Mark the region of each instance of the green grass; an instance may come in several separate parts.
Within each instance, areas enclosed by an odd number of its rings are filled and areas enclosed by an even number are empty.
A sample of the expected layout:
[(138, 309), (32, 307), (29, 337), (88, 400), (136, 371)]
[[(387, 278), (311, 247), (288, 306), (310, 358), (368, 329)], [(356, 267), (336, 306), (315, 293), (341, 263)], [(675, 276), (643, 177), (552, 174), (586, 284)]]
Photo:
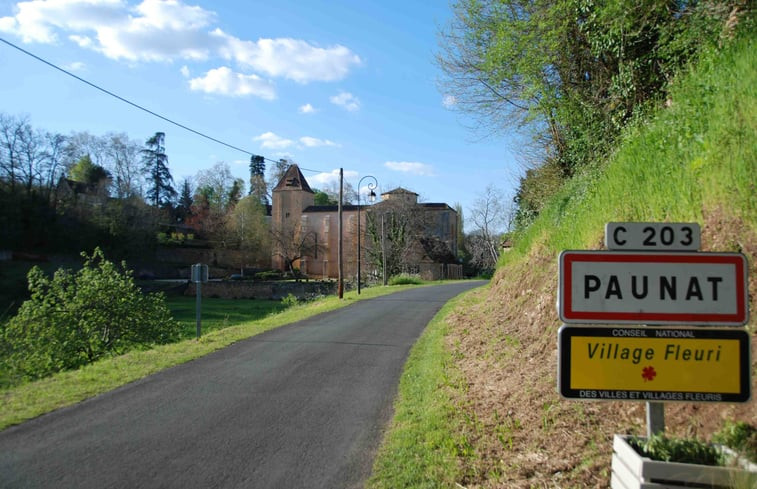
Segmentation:
[(660, 110), (644, 124), (628, 129), (622, 143), (607, 165), (588, 170), (567, 183), (558, 196), (549, 203), (534, 224), (516, 238), (514, 252), (503, 254), (501, 263), (513, 263), (538, 247), (553, 255), (564, 249), (594, 249), (603, 235), (604, 223), (612, 221), (701, 221), (705, 211), (721, 206), (753, 230), (757, 232), (757, 143), (757, 50), (753, 36), (746, 36), (720, 53), (709, 55), (672, 85), (670, 97), (671, 107)]
[[(263, 319), (270, 315), (281, 312), (290, 307), (281, 301), (271, 300), (236, 299), (204, 298), (201, 301), (201, 321), (202, 335), (241, 323)], [(166, 302), (174, 318), (182, 325), (182, 338), (191, 338), (196, 337), (196, 297), (167, 297)]]
[(395, 404), (395, 413), (390, 430), (384, 440), (374, 463), (373, 474), (366, 487), (370, 489), (391, 488), (426, 488), (453, 487), (460, 471), (457, 462), (466, 445), (465, 440), (456, 439), (451, 425), (462, 422), (456, 419), (450, 389), (456, 389), (450, 367), (452, 356), (446, 349), (444, 339), (448, 329), (445, 318), (452, 310), (462, 307), (469, 303), (469, 292), (450, 301), (437, 313), (411, 351), (400, 381), (398, 398)]
[[(279, 313), (251, 320), (244, 317), (246, 310), (253, 316), (263, 314), (245, 301), (233, 306), (224, 302), (210, 303), (207, 313), (217, 312), (217, 325), (223, 325), (226, 319), (223, 311), (231, 309), (236, 319), (242, 318), (238, 324), (204, 333), (199, 340), (194, 339), (194, 323), (192, 322), (192, 338), (168, 345), (160, 345), (148, 350), (134, 351), (118, 356), (104, 359), (74, 371), (61, 372), (50, 377), (5, 389), (0, 391), (0, 430), (62, 407), (68, 406), (163, 370), (192, 360), (268, 330), (322, 313), (350, 305), (356, 301), (393, 293), (413, 287), (409, 286), (363, 288), (360, 297), (354, 292), (345, 293), (343, 301), (334, 296), (290, 307)], [(185, 322), (191, 314), (185, 310), (187, 306), (179, 299), (171, 303), (180, 310), (179, 315)], [(233, 323), (230, 318), (225, 324)]]

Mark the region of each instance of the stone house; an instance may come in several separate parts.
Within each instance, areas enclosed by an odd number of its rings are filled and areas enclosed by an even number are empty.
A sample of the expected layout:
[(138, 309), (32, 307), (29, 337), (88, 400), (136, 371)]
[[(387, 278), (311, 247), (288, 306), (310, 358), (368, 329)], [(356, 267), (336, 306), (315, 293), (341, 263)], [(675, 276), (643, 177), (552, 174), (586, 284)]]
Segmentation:
[[(375, 216), (392, 212), (413, 213), (422, 217), (424, 223), (413, 237), (414, 242), (408, 249), (408, 260), (413, 263), (412, 270), (429, 278), (461, 278), (462, 267), (454, 263), (457, 255), (457, 212), (445, 203), (418, 203), (418, 194), (405, 189), (399, 188), (382, 194), (381, 202), (371, 205), (342, 205), (342, 242), (343, 272), (346, 279), (356, 276), (358, 251), (358, 213), (360, 217), (360, 250), (361, 274), (368, 276), (374, 267), (367, 259), (367, 251), (371, 244), (367, 233), (369, 213)], [(297, 165), (291, 165), (272, 192), (271, 227), (274, 235), (272, 264), (275, 269), (286, 270), (291, 266), (307, 276), (315, 278), (338, 278), (338, 244), (339, 238), (338, 205), (314, 205), (315, 194)], [(445, 258), (440, 261), (438, 253), (428, 253), (427, 242), (446, 249)]]

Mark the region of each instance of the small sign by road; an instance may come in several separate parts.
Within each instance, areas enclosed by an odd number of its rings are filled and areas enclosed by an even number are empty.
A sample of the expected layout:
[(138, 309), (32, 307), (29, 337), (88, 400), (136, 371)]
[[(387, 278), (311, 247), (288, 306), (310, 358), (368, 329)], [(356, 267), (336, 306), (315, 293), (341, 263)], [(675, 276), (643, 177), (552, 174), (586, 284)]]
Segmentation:
[(558, 309), (561, 320), (566, 323), (629, 324), (669, 325), (673, 324), (739, 326), (746, 324), (748, 317), (748, 302), (746, 272), (747, 268), (745, 255), (737, 253), (638, 252), (588, 251), (563, 251), (559, 259), (559, 286)]
[(563, 326), (559, 332), (558, 388), (561, 395), (566, 398), (588, 400), (619, 400), (657, 402), (677, 401), (694, 402), (747, 402), (750, 397), (750, 337), (745, 330), (695, 328), (691, 329)]
[(608, 222), (605, 227), (605, 243), (608, 250), (623, 251), (698, 251), (701, 243), (701, 231), (698, 223), (666, 223), (644, 222)]

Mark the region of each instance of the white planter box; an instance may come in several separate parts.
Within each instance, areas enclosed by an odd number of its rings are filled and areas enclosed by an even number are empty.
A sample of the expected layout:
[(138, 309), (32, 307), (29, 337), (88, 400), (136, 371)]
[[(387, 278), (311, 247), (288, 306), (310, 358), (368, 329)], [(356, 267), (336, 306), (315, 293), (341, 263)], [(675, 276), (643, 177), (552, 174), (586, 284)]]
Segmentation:
[(614, 434), (613, 447), (611, 489), (662, 489), (666, 488), (675, 489), (682, 487), (752, 489), (757, 487), (757, 465), (748, 463), (745, 468), (708, 466), (692, 464), (655, 461), (640, 455), (626, 441), (626, 437)]

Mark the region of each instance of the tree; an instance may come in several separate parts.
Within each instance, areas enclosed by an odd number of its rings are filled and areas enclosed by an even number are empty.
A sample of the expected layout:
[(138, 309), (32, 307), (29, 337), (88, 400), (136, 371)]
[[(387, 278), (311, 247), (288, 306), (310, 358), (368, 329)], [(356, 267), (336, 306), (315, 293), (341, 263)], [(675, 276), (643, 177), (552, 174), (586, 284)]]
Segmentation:
[(182, 183), (180, 195), (176, 209), (176, 215), (179, 221), (179, 222), (186, 223), (187, 217), (191, 215), (193, 205), (193, 201), (191, 185), (188, 179), (185, 178)]
[(336, 199), (335, 199), (330, 195), (322, 190), (314, 189), (315, 192), (314, 197), (314, 205), (324, 206), (331, 205), (338, 205), (338, 195)]
[(141, 145), (123, 133), (112, 133), (103, 137), (106, 139), (105, 150), (109, 170), (115, 178), (115, 195), (119, 198), (141, 197), (144, 179), (144, 173), (139, 165), (139, 155), (142, 149)]
[[(569, 178), (580, 168), (605, 156), (627, 123), (664, 99), (665, 88), (674, 75), (703, 49), (716, 46), (730, 15), (751, 15), (739, 0), (721, 2), (712, 0), (693, 1), (645, 0), (630, 3), (622, 0), (458, 0), (453, 4), (454, 19), (440, 34), (441, 48), (436, 60), (444, 75), (440, 88), (452, 107), (473, 116), (488, 134), (521, 131), (532, 143), (521, 146), (538, 156), (532, 169), (550, 165), (547, 175), (557, 174), (562, 181)], [(528, 206), (527, 212), (537, 212), (541, 204), (528, 201), (524, 192), (518, 204)], [(528, 174), (526, 180), (538, 179), (540, 172)], [(553, 191), (560, 186), (548, 186)]]
[(294, 267), (294, 262), (307, 256), (314, 257), (318, 256), (318, 251), (322, 251), (322, 246), (318, 244), (316, 233), (303, 228), (300, 221), (291, 219), (281, 224), (274, 224), (271, 230), (271, 242), (273, 254), (282, 258), (287, 268), (292, 275), (296, 275)]
[(250, 161), (250, 184), (249, 195), (253, 196), (264, 205), (267, 205), (269, 202), (267, 194), (267, 185), (265, 179), (265, 160), (263, 156), (257, 155), (252, 155)]
[(9, 321), (5, 330), (5, 340), (10, 352), (8, 363), (17, 377), (34, 379), (62, 370), (74, 369), (97, 360), (110, 353), (120, 354), (136, 346), (171, 342), (179, 339), (180, 325), (173, 320), (161, 294), (144, 295), (134, 282), (130, 271), (126, 270), (125, 262), (121, 264), (123, 271), (106, 259), (101, 250), (95, 249), (92, 255), (81, 253), (85, 261), (82, 269), (76, 272), (59, 269), (50, 280), (38, 267), (32, 268), (28, 275), (31, 298), (22, 304), (17, 315)]
[(239, 201), (229, 214), (227, 224), (237, 241), (237, 246), (242, 252), (242, 261), (239, 265), (243, 275), (245, 265), (252, 263), (270, 262), (271, 250), (271, 236), (268, 224), (266, 220), (266, 209), (256, 196), (250, 195)]
[(84, 155), (69, 171), (69, 179), (94, 186), (102, 184), (103, 181), (110, 180), (111, 176), (107, 170), (101, 166), (93, 163), (89, 155)]
[(146, 141), (146, 148), (142, 150), (142, 156), (143, 168), (148, 177), (148, 188), (146, 194), (149, 200), (155, 208), (164, 207), (168, 206), (176, 196), (176, 192), (173, 186), (173, 179), (168, 168), (168, 159), (165, 153), (165, 133), (161, 132), (156, 132), (153, 136)]
[[(378, 270), (383, 270), (383, 263), (386, 259), (387, 278), (402, 273), (411, 273), (426, 251), (420, 238), (426, 235), (425, 231), (428, 227), (427, 216), (422, 207), (413, 202), (402, 199), (392, 199), (383, 201), (370, 207), (366, 212), (366, 232), (367, 238), (366, 253), (371, 264)], [(436, 253), (439, 249), (434, 242), (428, 240), (429, 252)]]
[(471, 263), (481, 269), (494, 269), (498, 260), (502, 234), (507, 231), (512, 223), (512, 211), (506, 204), (500, 193), (491, 183), (475, 201), (470, 213), (470, 218), (476, 228), (467, 243), (468, 249), (471, 254)]

